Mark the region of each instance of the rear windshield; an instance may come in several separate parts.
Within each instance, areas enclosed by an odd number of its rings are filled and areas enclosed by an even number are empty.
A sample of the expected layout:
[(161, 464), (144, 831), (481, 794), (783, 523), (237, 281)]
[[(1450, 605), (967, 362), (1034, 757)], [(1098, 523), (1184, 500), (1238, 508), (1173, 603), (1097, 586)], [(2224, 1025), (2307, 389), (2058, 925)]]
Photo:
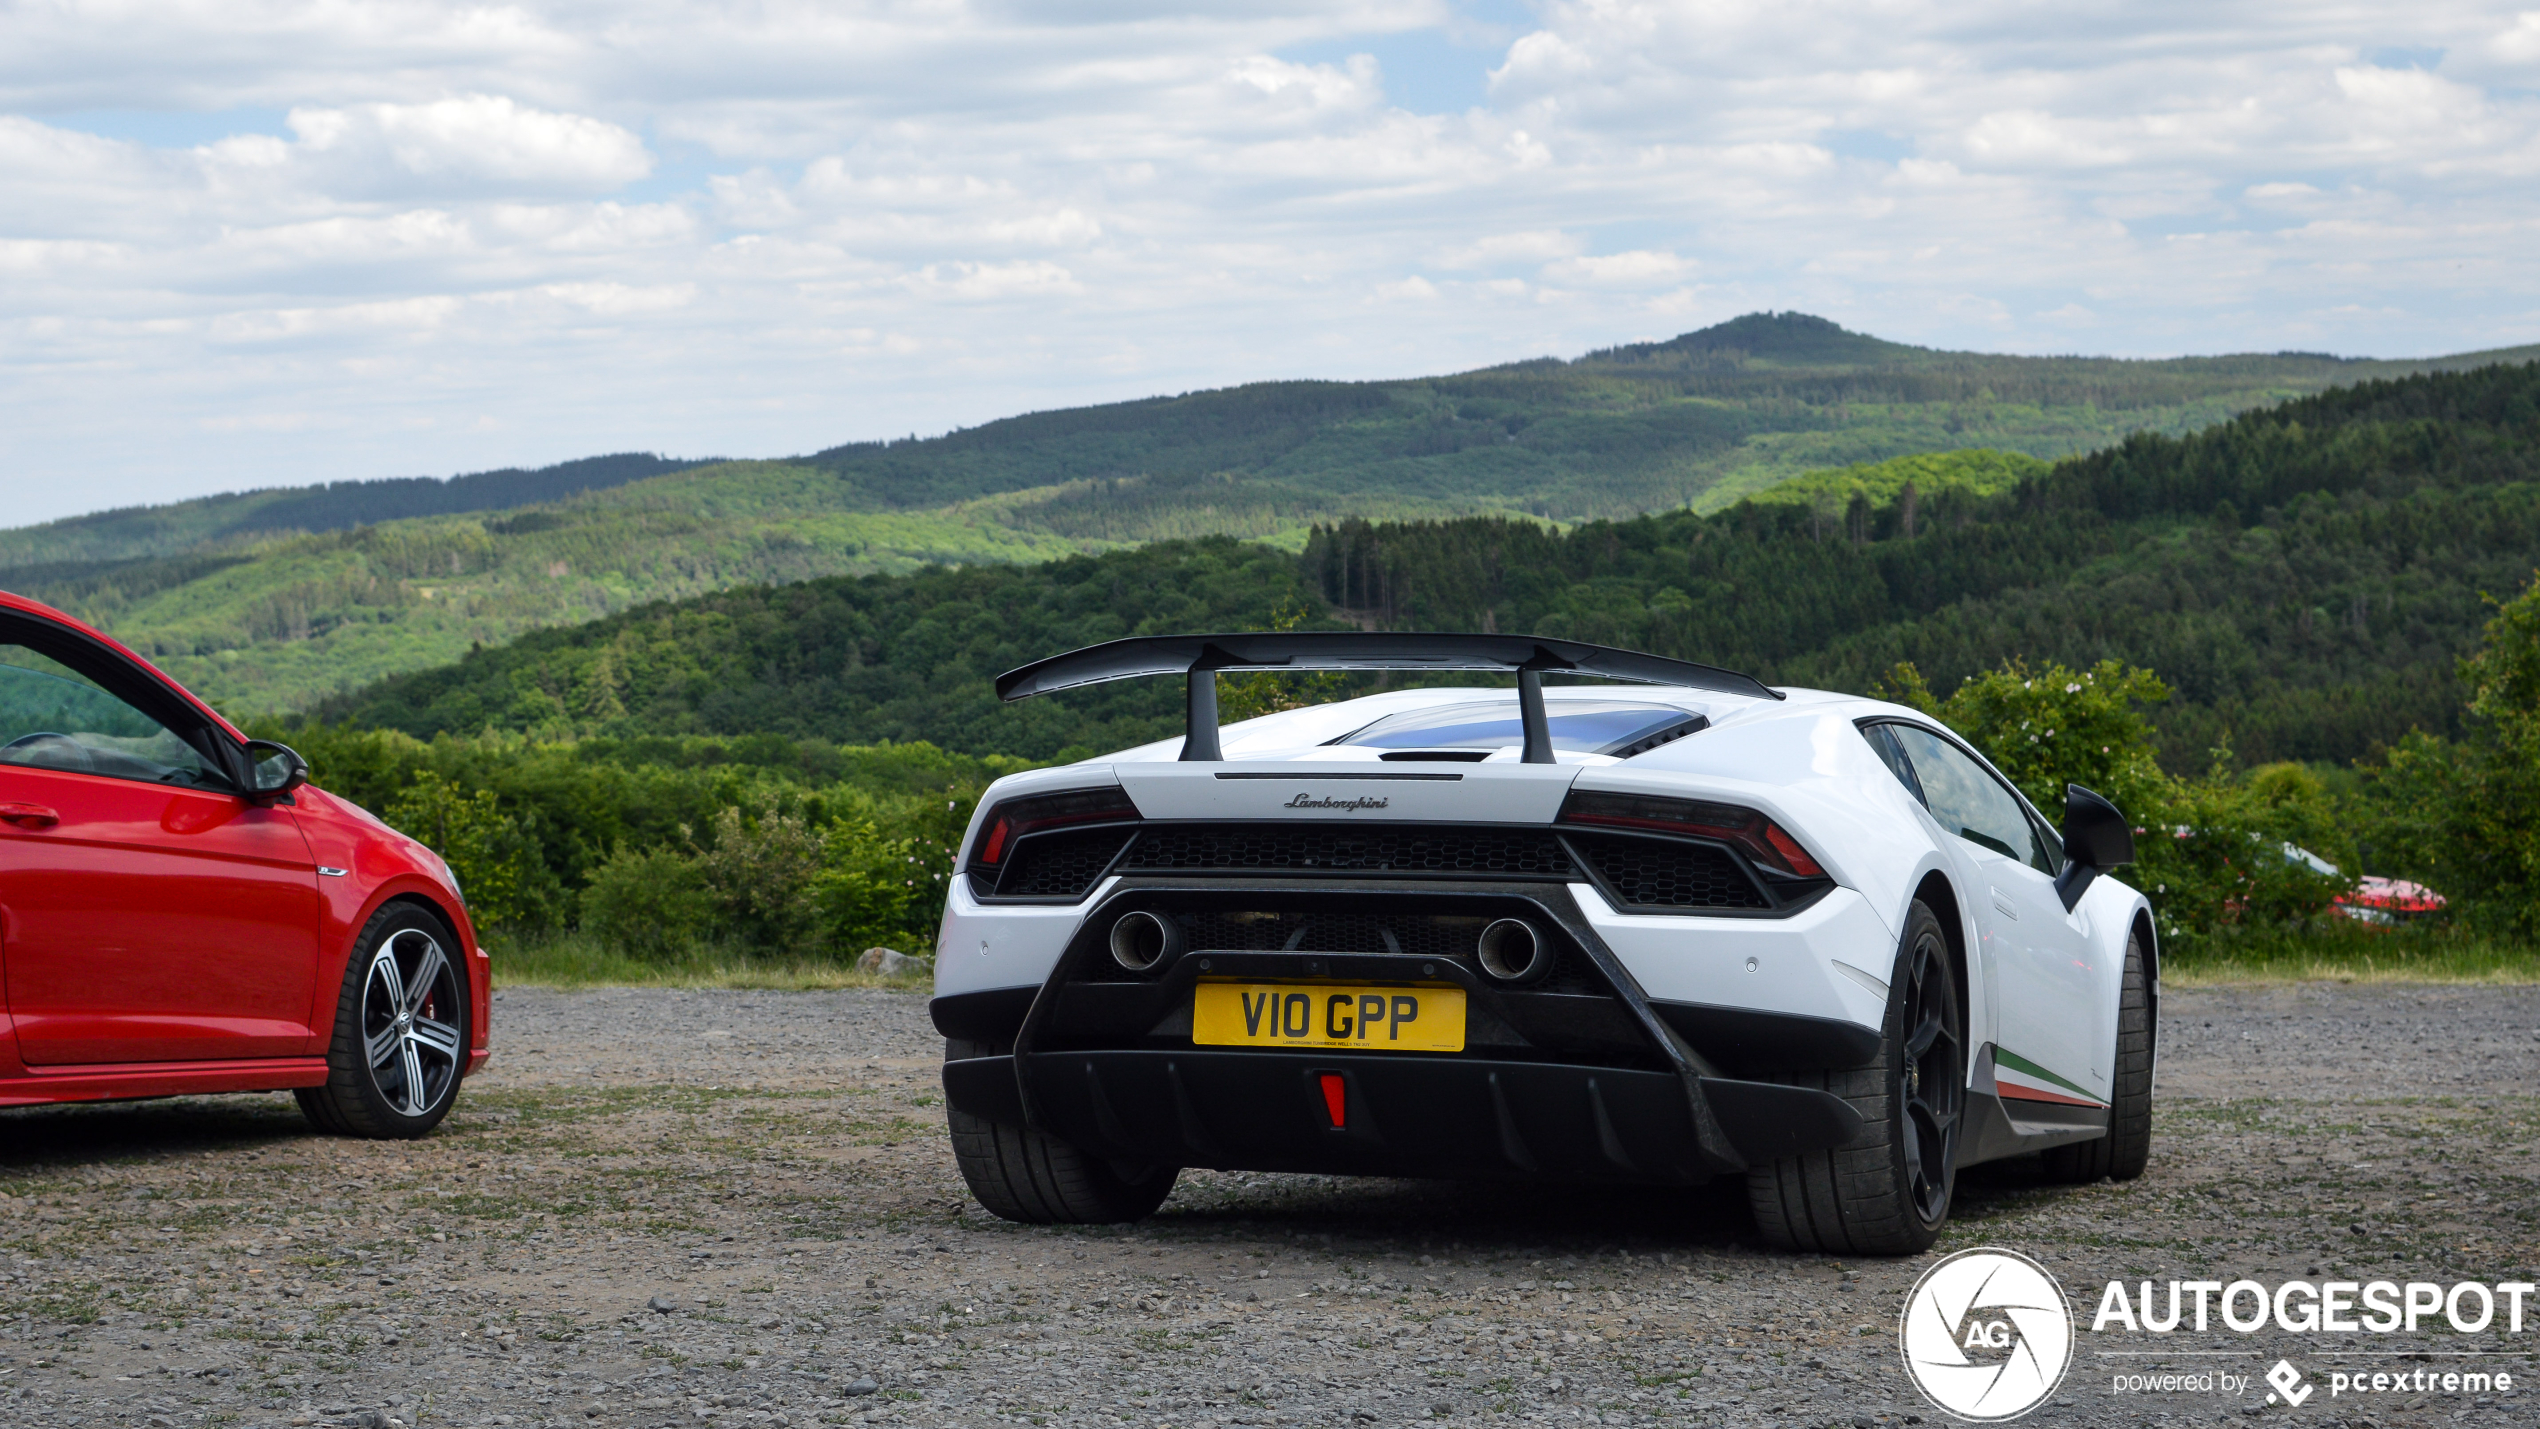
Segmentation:
[[(1391, 715), (1333, 742), (1340, 745), (1396, 750), (1494, 750), (1522, 745), (1523, 735), (1517, 703), (1513, 696), (1507, 700), (1481, 701)], [(1547, 718), (1554, 749), (1580, 753), (1611, 753), (1629, 747), (1657, 732), (1699, 718), (1675, 707), (1617, 701), (1561, 701), (1548, 705)]]

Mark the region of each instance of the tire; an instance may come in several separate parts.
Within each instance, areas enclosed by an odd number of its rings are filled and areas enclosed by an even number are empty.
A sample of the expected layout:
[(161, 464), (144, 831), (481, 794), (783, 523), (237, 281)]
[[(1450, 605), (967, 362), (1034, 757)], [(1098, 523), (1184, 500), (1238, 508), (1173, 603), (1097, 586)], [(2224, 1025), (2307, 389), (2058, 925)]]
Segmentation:
[(2043, 1156), (2046, 1172), (2056, 1179), (2076, 1184), (2092, 1184), (2104, 1178), (2127, 1182), (2140, 1176), (2149, 1163), (2154, 1047), (2153, 1009), (2139, 932), (2129, 937), (2124, 965), (2109, 1133), (2100, 1138), (2050, 1149)]
[(1866, 1124), (1852, 1144), (1749, 1169), (1749, 1201), (1757, 1227), (1766, 1240), (1787, 1249), (1830, 1254), (1906, 1255), (1928, 1248), (1947, 1218), (1954, 1189), (1955, 1155), (1963, 1119), (1967, 1074), (1964, 1026), (1947, 942), (1937, 917), (1919, 900), (1911, 906), (1890, 982), (1891, 995), (1878, 1058), (1868, 1067), (1794, 1075), (1788, 1082), (1833, 1093), (1853, 1106)]
[[(948, 1105), (947, 1114), (956, 1162), (971, 1191), (984, 1208), (1006, 1220), (1028, 1224), (1080, 1224), (1136, 1222), (1153, 1213), (1169, 1195), (1180, 1172), (1178, 1167), (1147, 1168), (1142, 1176), (1125, 1175), (1114, 1164), (1084, 1152), (1072, 1144), (1033, 1129), (985, 1120)], [(946, 1042), (946, 1061), (1007, 1054), (1007, 1046), (954, 1038)]]
[(329, 1077), (324, 1085), (296, 1091), (303, 1113), (320, 1131), (377, 1139), (411, 1139), (427, 1134), (449, 1113), (464, 1074), (469, 1037), (470, 992), (458, 941), (438, 918), (414, 904), (390, 903), (376, 913), (358, 936), (346, 968), (328, 1055)]

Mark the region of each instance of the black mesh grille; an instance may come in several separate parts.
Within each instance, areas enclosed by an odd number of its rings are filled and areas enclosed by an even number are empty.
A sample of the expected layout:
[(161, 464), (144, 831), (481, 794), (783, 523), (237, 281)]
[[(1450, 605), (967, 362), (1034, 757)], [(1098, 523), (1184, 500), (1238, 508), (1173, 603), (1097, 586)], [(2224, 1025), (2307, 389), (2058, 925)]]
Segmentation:
[(996, 892), (1001, 896), (1081, 898), (1092, 889), (1132, 831), (1112, 827), (1053, 832), (1029, 837), (1020, 842)]
[(1122, 872), (1153, 873), (1253, 872), (1368, 877), (1500, 877), (1550, 879), (1574, 877), (1574, 866), (1556, 838), (1542, 830), (1403, 825), (1353, 828), (1319, 825), (1186, 825), (1146, 827), (1123, 859)]
[(1729, 854), (1719, 849), (1698, 844), (1624, 836), (1573, 833), (1572, 843), (1611, 889), (1628, 905), (1639, 907), (1761, 909), (1770, 908), (1770, 900)]
[(1382, 916), (1366, 914), (1317, 914), (1302, 912), (1223, 912), (1211, 910), (1178, 915), (1193, 950), (1388, 953), (1431, 958), (1469, 957), (1475, 950), (1480, 931), (1489, 920), (1482, 917)]

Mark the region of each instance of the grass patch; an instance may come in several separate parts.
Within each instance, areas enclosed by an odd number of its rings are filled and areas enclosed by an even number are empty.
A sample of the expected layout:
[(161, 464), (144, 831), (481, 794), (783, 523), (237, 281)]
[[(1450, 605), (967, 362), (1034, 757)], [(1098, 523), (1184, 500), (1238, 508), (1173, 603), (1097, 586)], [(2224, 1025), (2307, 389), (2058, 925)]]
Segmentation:
[(656, 962), (633, 958), (586, 933), (574, 932), (542, 937), (513, 936), (501, 938), (489, 945), (496, 985), (574, 989), (613, 986), (787, 990), (873, 988), (922, 993), (932, 985), (926, 976), (890, 978), (858, 971), (847, 961), (805, 956), (769, 957), (726, 945), (706, 945), (670, 961)]
[(2528, 984), (2540, 982), (2540, 948), (2444, 928), (2385, 930), (2339, 921), (2327, 925), (2296, 929), (2236, 929), (2164, 950), (2162, 976), (2167, 985), (2193, 986), (2310, 981), (2374, 983)]

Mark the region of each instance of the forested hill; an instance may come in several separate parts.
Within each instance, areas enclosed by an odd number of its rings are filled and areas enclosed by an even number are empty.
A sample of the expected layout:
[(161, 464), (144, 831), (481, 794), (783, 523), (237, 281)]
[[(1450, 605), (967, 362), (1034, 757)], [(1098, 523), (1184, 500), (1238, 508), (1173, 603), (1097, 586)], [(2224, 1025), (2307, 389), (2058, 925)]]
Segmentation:
[(490, 728), (639, 733), (772, 731), (844, 741), (913, 740), (1042, 758), (1163, 737), (1179, 727), (1175, 689), (1133, 682), (1000, 708), (987, 683), (998, 671), (1054, 651), (1136, 632), (1259, 627), (1285, 602), (1303, 603), (1317, 623), (1526, 631), (1633, 646), (1747, 669), (1773, 682), (1864, 690), (1897, 660), (1916, 660), (1938, 689), (2009, 657), (2082, 663), (2111, 656), (2153, 666), (2180, 691), (2159, 720), (2172, 764), (2199, 769), (2226, 733), (2241, 759), (2352, 758), (2414, 726), (2447, 729), (2461, 703), (2452, 668), (2488, 616), (2483, 597), (2520, 589), (2540, 562), (2540, 362), (2362, 384), (2242, 417), (2186, 438), (2147, 434), (2046, 470), (2003, 468), (2008, 489), (1934, 481), (1781, 501), (1585, 525), (1562, 533), (1520, 520), (1348, 523), (1318, 530), (1301, 559), (1217, 538), (1033, 566), (944, 570), (731, 591), (546, 632), (332, 702), (325, 714), (427, 734)]
[[(1373, 498), (1575, 520), (1686, 506), (1714, 510), (1802, 471), (1956, 448), (1987, 447), (2053, 459), (2102, 447), (2135, 430), (2183, 434), (2257, 406), (2345, 383), (2540, 356), (2540, 348), (2397, 362), (2290, 353), (2154, 360), (2013, 356), (1932, 350), (1871, 337), (1804, 313), (1756, 313), (1673, 339), (1439, 377), (1380, 382), (1277, 382), (1015, 417), (933, 439), (842, 446), (805, 458), (874, 503), (906, 508), (1057, 486), (1031, 500), (1030, 520), (1058, 534), (1119, 539), (1212, 531), (1261, 537), (1279, 529), (1275, 512), (1316, 517), (1350, 514)], [(1193, 523), (1200, 510), (1272, 517), (1269, 526)]]
[(260, 533), (333, 531), (409, 518), (504, 510), (563, 499), (714, 463), (707, 460), (674, 460), (650, 454), (625, 453), (574, 460), (536, 469), (507, 468), (440, 479), (425, 477), (350, 481), (222, 494), (169, 504), (107, 510), (28, 527), (0, 530), (0, 570), (18, 574), (35, 568), (76, 566), (85, 572), (97, 565), (196, 551)]
[(1300, 550), (1312, 526), (1488, 515), (1582, 521), (1678, 507), (1712, 511), (1810, 474), (1981, 448), (1998, 460), (2052, 460), (2105, 447), (2136, 431), (2184, 435), (2249, 409), (2348, 382), (2479, 363), (2497, 354), (2383, 363), (2300, 353), (2150, 361), (1953, 354), (1884, 341), (1800, 313), (1756, 314), (1668, 340), (1442, 377), (1380, 382), (1278, 382), (1015, 418), (936, 438), (835, 448), (806, 458), (686, 467), (638, 456), (438, 482), (352, 484), (215, 499), (0, 532), (0, 586), (55, 603), (115, 634), (215, 701), (244, 714), (281, 712), (546, 628), (744, 584), (1049, 558), (1161, 539), (1229, 535)]

